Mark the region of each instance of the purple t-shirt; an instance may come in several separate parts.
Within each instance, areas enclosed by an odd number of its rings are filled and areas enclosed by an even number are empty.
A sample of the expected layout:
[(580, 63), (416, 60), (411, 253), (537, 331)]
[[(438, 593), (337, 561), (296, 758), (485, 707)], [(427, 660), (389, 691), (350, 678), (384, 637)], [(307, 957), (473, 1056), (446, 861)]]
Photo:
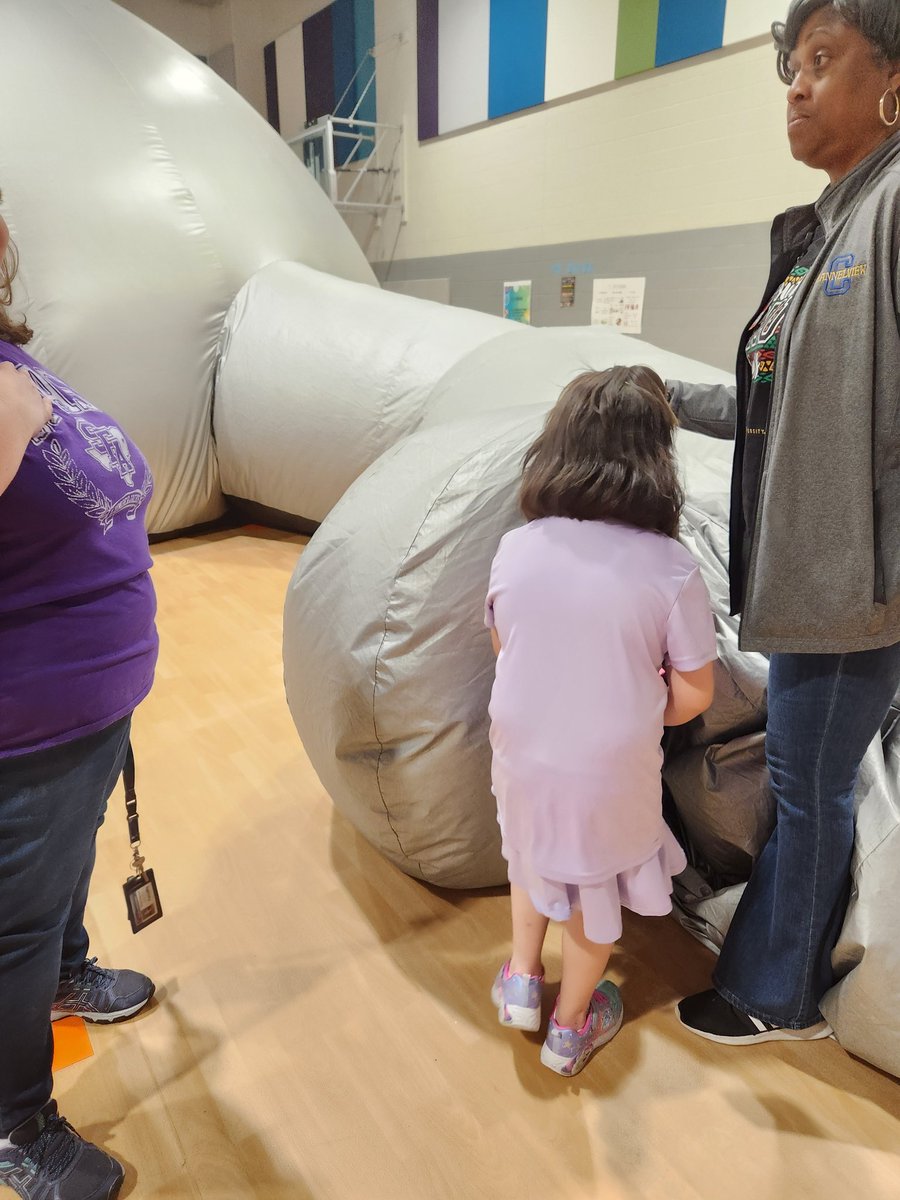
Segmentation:
[(693, 558), (680, 543), (664, 535), (613, 522), (544, 518), (505, 534), (493, 562), (485, 620), (496, 627), (501, 644), (490, 704), (493, 783), (505, 850), (514, 849), (544, 878), (572, 884), (597, 882), (649, 860), (662, 844), (661, 741), (668, 688), (658, 672), (665, 658), (679, 671), (695, 670), (716, 658), (716, 641), (708, 594)]
[(151, 563), (143, 515), (152, 490), (152, 476), (145, 459), (109, 417), (79, 397), (20, 348), (0, 341), (0, 359), (29, 372), (37, 388), (53, 402), (53, 417), (29, 445), (15, 478), (0, 496), (0, 759), (35, 751), (97, 732), (131, 712), (151, 687), (158, 646), (155, 624), (155, 596), (148, 572)]

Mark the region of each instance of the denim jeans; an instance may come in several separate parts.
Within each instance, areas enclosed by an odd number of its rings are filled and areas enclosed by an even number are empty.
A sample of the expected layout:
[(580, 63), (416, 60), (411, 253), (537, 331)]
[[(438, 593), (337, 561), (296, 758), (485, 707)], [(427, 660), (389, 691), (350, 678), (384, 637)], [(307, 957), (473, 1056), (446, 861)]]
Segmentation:
[(770, 661), (766, 755), (776, 807), (776, 826), (756, 864), (728, 932), (713, 978), (717, 990), (739, 1010), (783, 1028), (803, 1028), (820, 1021), (819, 1002), (835, 981), (830, 955), (840, 934), (849, 897), (851, 856), (854, 842), (854, 789), (861, 760), (884, 720), (900, 682), (900, 644), (881, 649), (840, 655), (806, 654), (773, 654)]
[(83, 917), (95, 855), (95, 836), (104, 816), (107, 801), (122, 770), (129, 737), (130, 717), (98, 733), (37, 753), (0, 760), (0, 1040), (0, 1138), (36, 1112), (49, 1100), (52, 1089), (52, 1040), (50, 1012), (61, 974), (78, 967), (87, 955), (88, 943)]

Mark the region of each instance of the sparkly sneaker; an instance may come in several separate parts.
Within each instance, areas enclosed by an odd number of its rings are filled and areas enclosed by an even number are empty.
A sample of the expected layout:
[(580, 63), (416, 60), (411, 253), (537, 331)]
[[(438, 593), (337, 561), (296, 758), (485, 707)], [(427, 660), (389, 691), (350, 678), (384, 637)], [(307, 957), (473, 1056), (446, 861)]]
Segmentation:
[(569, 1077), (581, 1071), (595, 1050), (611, 1040), (621, 1027), (623, 1016), (622, 1002), (617, 986), (609, 981), (602, 981), (593, 992), (584, 1026), (577, 1030), (559, 1026), (556, 1021), (556, 1011), (551, 1017), (546, 1038), (541, 1051), (541, 1062), (555, 1072)]
[(70, 1016), (77, 1016), (89, 1022), (111, 1023), (125, 1020), (133, 1016), (145, 1006), (154, 994), (155, 986), (149, 978), (133, 971), (98, 968), (96, 957), (82, 964), (81, 968), (73, 974), (61, 979), (51, 1010), (51, 1021)]
[(13, 1146), (0, 1150), (0, 1184), (12, 1189), (23, 1200), (111, 1200), (118, 1195), (124, 1176), (123, 1168), (117, 1161), (96, 1146), (84, 1140), (58, 1113), (56, 1101), (49, 1101), (38, 1114), (16, 1128), (9, 1136)]
[(499, 970), (491, 990), (491, 998), (498, 1011), (498, 1018), (501, 1024), (507, 1027), (530, 1031), (536, 1031), (540, 1028), (543, 975), (510, 974), (508, 960)]

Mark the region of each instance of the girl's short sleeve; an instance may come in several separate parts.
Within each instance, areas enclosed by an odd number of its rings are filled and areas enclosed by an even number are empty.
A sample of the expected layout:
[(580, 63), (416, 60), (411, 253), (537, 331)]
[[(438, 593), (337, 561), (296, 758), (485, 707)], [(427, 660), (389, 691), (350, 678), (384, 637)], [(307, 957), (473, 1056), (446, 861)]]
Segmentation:
[(496, 556), (492, 564), (488, 591), (484, 608), (484, 624), (486, 628), (491, 629), (495, 627), (493, 607), (495, 595), (495, 582), (496, 564), (497, 560)]
[(687, 577), (669, 615), (667, 625), (667, 655), (672, 667), (680, 671), (696, 670), (717, 658), (716, 634), (708, 593), (699, 570), (696, 566)]
[(486, 628), (490, 629), (494, 628), (495, 624), (493, 610), (493, 594), (489, 591), (485, 602), (484, 615), (484, 624)]
[(500, 569), (499, 565), (504, 538), (501, 539), (491, 565), (488, 592), (486, 597), (484, 609), (484, 624), (486, 628), (491, 629), (495, 627), (494, 610), (494, 602), (498, 592)]

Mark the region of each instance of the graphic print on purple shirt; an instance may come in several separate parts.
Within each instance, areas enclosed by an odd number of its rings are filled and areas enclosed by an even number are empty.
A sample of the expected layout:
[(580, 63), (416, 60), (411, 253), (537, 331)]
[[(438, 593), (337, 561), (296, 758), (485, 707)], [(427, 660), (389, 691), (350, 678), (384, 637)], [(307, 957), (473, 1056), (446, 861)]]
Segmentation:
[(143, 457), (112, 419), (79, 396), (20, 348), (0, 341), (0, 359), (28, 372), (37, 389), (51, 400), (54, 415), (29, 445), (16, 476), (0, 498), (0, 758), (31, 752), (96, 732), (131, 712), (150, 689), (157, 652), (154, 591), (148, 574), (151, 563), (143, 515), (152, 490), (152, 473)]
[(661, 804), (661, 743), (667, 688), (658, 671), (665, 657), (679, 671), (695, 670), (716, 658), (716, 638), (708, 594), (694, 559), (683, 545), (663, 535), (618, 523), (553, 517), (536, 520), (503, 536), (492, 566), (484, 623), (496, 628), (501, 644), (490, 703), (493, 784), (505, 850), (520, 853), (539, 876), (568, 884), (598, 883), (648, 860), (658, 851), (664, 831)]

